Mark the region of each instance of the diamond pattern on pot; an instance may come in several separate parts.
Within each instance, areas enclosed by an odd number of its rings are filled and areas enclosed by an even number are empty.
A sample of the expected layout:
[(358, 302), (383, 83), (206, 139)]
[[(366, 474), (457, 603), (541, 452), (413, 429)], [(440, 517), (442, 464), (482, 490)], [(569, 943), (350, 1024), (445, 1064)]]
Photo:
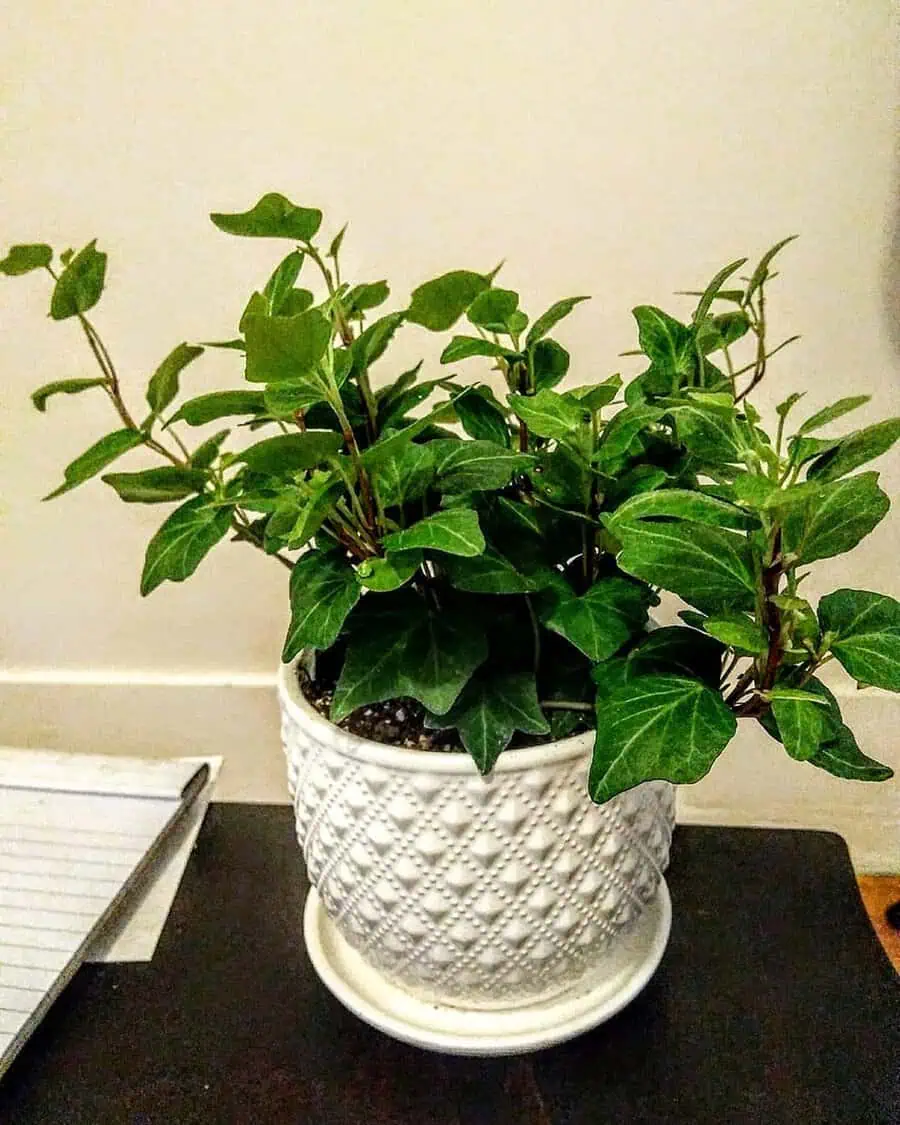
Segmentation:
[(312, 882), (344, 937), (387, 978), (422, 995), (486, 1007), (559, 993), (600, 963), (610, 942), (630, 927), (653, 895), (667, 860), (673, 821), (673, 789), (667, 783), (648, 783), (596, 808), (585, 792), (590, 750), (586, 742), (567, 759), (536, 768), (505, 769), (483, 779), (474, 772), (426, 772), (408, 765), (414, 751), (397, 752), (397, 766), (366, 760), (367, 744), (335, 729), (285, 716), (282, 725), (299, 836)]

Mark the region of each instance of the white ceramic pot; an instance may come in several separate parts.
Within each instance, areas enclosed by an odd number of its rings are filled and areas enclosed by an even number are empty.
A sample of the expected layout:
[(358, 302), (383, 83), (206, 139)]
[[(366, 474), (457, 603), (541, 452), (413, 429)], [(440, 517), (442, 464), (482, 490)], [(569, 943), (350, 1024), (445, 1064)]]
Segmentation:
[(588, 733), (555, 743), (504, 752), (489, 778), (481, 777), (468, 755), (392, 747), (357, 737), (330, 724), (302, 697), (294, 665), (281, 668), (279, 684), (283, 738), (298, 835), (311, 882), (344, 939), (387, 979), (418, 996), (466, 1008), (499, 1009), (558, 996), (601, 965), (616, 940), (628, 934), (654, 895), (666, 865), (674, 819), (674, 790), (667, 782), (649, 782), (599, 807), (589, 801), (586, 785), (592, 738)]

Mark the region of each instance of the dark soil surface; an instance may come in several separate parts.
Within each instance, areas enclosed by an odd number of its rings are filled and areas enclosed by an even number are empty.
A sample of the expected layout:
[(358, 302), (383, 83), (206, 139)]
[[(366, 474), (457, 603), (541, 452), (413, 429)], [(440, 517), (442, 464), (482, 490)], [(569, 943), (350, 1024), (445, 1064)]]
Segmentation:
[[(462, 751), (456, 730), (442, 731), (425, 728), (425, 711), (416, 700), (402, 698), (364, 706), (353, 712), (338, 724), (340, 728), (363, 738), (391, 745), (428, 751)], [(298, 672), (298, 678), (304, 697), (327, 720), (336, 682), (325, 675), (320, 675), (314, 682), (302, 668)]]

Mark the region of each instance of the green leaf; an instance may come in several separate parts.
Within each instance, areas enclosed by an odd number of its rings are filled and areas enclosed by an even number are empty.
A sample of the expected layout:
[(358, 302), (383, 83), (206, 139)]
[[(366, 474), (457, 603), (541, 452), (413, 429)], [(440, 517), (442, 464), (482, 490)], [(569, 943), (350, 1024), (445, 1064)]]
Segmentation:
[(743, 459), (743, 449), (736, 423), (734, 406), (723, 406), (716, 403), (701, 400), (695, 396), (693, 400), (673, 402), (671, 412), (674, 418), (678, 440), (697, 458), (714, 462), (741, 463)]
[(538, 615), (546, 627), (562, 636), (593, 661), (603, 661), (611, 656), (646, 625), (650, 593), (641, 585), (618, 578), (607, 578), (594, 583), (586, 593), (578, 598), (562, 579), (554, 589), (539, 598)]
[(309, 486), (310, 490), (306, 500), (300, 509), (292, 526), (285, 537), (288, 548), (292, 550), (305, 546), (318, 531), (331, 512), (344, 486), (341, 476), (336, 470), (329, 473), (320, 473), (314, 474)]
[(407, 414), (432, 394), (440, 387), (448, 388), (447, 379), (454, 376), (424, 381), (414, 385), (396, 396), (386, 396), (378, 405), (378, 418), (381, 427), (386, 429), (403, 420)]
[[(376, 471), (393, 459), (397, 453), (436, 422), (443, 421), (459, 400), (458, 396), (453, 406), (446, 402), (440, 403), (427, 414), (400, 430), (384, 436), (363, 451), (362, 460), (367, 469)], [(453, 444), (463, 444), (458, 441)], [(438, 443), (432, 442), (433, 447)]]
[(744, 302), (748, 303), (755, 293), (769, 278), (768, 268), (775, 256), (787, 245), (799, 236), (793, 235), (780, 241), (764, 254), (751, 277), (745, 293)]
[(702, 624), (707, 633), (730, 647), (752, 655), (757, 655), (767, 650), (767, 640), (760, 626), (744, 614), (733, 612), (710, 616)]
[(755, 601), (755, 584), (749, 550), (744, 540), (727, 531), (692, 523), (656, 523), (648, 521), (637, 521), (629, 524), (617, 524), (616, 535), (624, 547), (618, 557), (618, 564), (626, 572), (678, 595), (690, 604), (704, 611), (713, 611), (725, 608), (752, 608)]
[(361, 597), (362, 591), (351, 566), (336, 554), (313, 550), (301, 556), (292, 569), (290, 580), (291, 621), (283, 647), (282, 660), (286, 664), (305, 649), (324, 650), (334, 645), (348, 615)]
[(98, 386), (103, 386), (107, 382), (102, 376), (93, 378), (75, 378), (48, 383), (34, 391), (31, 396), (32, 403), (39, 412), (46, 412), (46, 402), (52, 396), (58, 394), (76, 394)]
[(440, 720), (441, 729), (457, 728), (464, 747), (475, 761), (481, 774), (489, 774), (499, 755), (507, 747), (516, 729), (531, 734), (546, 734), (551, 730), (539, 706), (534, 676), (526, 673), (496, 673), (481, 671), (472, 677), (452, 707)]
[(180, 372), (204, 351), (203, 347), (181, 343), (173, 349), (156, 370), (149, 383), (146, 397), (151, 410), (156, 414), (161, 413), (172, 401), (178, 393)]
[(455, 323), (479, 294), (489, 286), (488, 278), (475, 272), (461, 270), (449, 272), (418, 287), (413, 292), (406, 318), (433, 331), (446, 331)]
[(733, 485), (735, 500), (750, 507), (760, 510), (766, 508), (769, 499), (779, 492), (778, 485), (766, 477), (759, 474), (741, 472), (736, 476)]
[(449, 364), (475, 356), (490, 357), (499, 357), (510, 354), (508, 350), (490, 341), (477, 337), (455, 335), (450, 342), (444, 349), (440, 357), (441, 364)]
[(353, 370), (356, 373), (364, 371), (383, 355), (393, 337), (406, 318), (406, 311), (389, 313), (368, 325), (352, 344)]
[(20, 276), (37, 269), (49, 266), (53, 256), (52, 248), (45, 244), (20, 244), (11, 246), (7, 255), (0, 263), (0, 273), (10, 276)]
[(622, 385), (622, 377), (617, 373), (598, 383), (571, 389), (568, 393), (579, 401), (586, 409), (596, 412), (613, 402)]
[(549, 333), (556, 324), (571, 313), (578, 304), (589, 299), (589, 296), (578, 296), (564, 299), (555, 303), (534, 322), (526, 337), (526, 345), (530, 347), (534, 345)]
[(838, 725), (836, 735), (824, 744), (807, 760), (813, 765), (843, 779), (871, 782), (882, 782), (891, 779), (895, 772), (889, 767), (861, 753), (851, 729), (842, 723)]
[(565, 376), (570, 366), (570, 357), (569, 352), (554, 340), (545, 338), (529, 349), (530, 362), (533, 382), (536, 392), (556, 386)]
[(325, 355), (332, 333), (331, 324), (317, 309), (310, 309), (298, 315), (290, 317), (268, 317), (254, 315), (248, 318), (246, 329), (247, 357), (245, 377), (251, 382), (269, 382), (294, 380), (307, 374)]
[(693, 347), (693, 337), (689, 328), (654, 306), (639, 306), (631, 310), (638, 326), (640, 348), (652, 361), (677, 372), (683, 372)]
[(809, 696), (804, 700), (783, 697), (773, 692), (771, 707), (785, 750), (793, 758), (800, 761), (809, 760), (819, 749), (820, 745), (833, 728), (826, 709), (817, 697)]
[(742, 266), (746, 263), (747, 258), (745, 257), (728, 264), (717, 273), (706, 287), (702, 294), (692, 318), (695, 325), (704, 321), (714, 300), (719, 296), (726, 281)]
[(532, 395), (511, 394), (508, 401), (511, 408), (528, 426), (531, 431), (540, 436), (562, 440), (576, 433), (580, 427), (590, 422), (590, 411), (570, 396), (558, 394), (551, 389), (543, 389)]
[(102, 477), (103, 481), (113, 487), (121, 499), (127, 502), (150, 503), (172, 502), (183, 499), (193, 493), (202, 492), (207, 479), (206, 474), (198, 469), (175, 466), (164, 466), (139, 472), (106, 474)]
[(308, 431), (303, 433), (285, 434), (263, 440), (242, 451), (235, 459), (246, 464), (251, 471), (272, 475), (283, 475), (314, 468), (333, 459), (341, 448), (342, 440), (341, 435), (328, 431)]
[(459, 590), (487, 594), (519, 594), (533, 591), (536, 587), (535, 581), (517, 568), (513, 562), (496, 548), (488, 545), (482, 554), (475, 557), (446, 559), (441, 565), (452, 585)]
[(749, 319), (743, 311), (736, 310), (709, 317), (695, 329), (697, 345), (703, 355), (707, 355), (724, 348), (730, 347), (744, 336), (750, 329)]
[(878, 486), (878, 473), (866, 472), (853, 477), (823, 485), (820, 489), (812, 488), (804, 502), (788, 507), (783, 522), (783, 552), (794, 556), (797, 562), (804, 563), (841, 554), (852, 549), (885, 517), (890, 505), (888, 497)]
[(313, 238), (321, 225), (322, 212), (317, 209), (299, 207), (279, 193), (267, 193), (248, 211), (241, 213), (214, 213), (209, 216), (216, 227), (227, 233), (240, 236), (285, 238), (305, 243)]
[(379, 306), (388, 299), (390, 292), (388, 284), (384, 279), (370, 283), (361, 283), (351, 288), (344, 297), (342, 301), (345, 312), (350, 316), (357, 316), (363, 312)]
[(140, 587), (142, 596), (146, 596), (166, 580), (180, 582), (192, 575), (208, 552), (228, 533), (231, 525), (231, 511), (227, 508), (211, 506), (206, 498), (198, 496), (188, 501), (172, 513), (152, 538), (147, 549)]
[(872, 395), (860, 395), (842, 398), (829, 406), (817, 412), (804, 421), (797, 431), (798, 435), (803, 435), (811, 432), (827, 424), (868, 403), (871, 399)]
[(422, 498), (434, 479), (434, 456), (429, 445), (410, 442), (396, 449), (393, 455), (379, 464), (375, 477), (378, 494), (384, 507), (391, 507)]
[(358, 707), (374, 702), (408, 696), (415, 698), (434, 714), (442, 714), (449, 709), (472, 674), (487, 656), (487, 643), (481, 626), (464, 615), (429, 614), (421, 599), (401, 591), (395, 595), (386, 594), (380, 597), (399, 599), (363, 619), (352, 633), (345, 662), (336, 688), (331, 710), (331, 721), (339, 722)]
[(489, 441), (508, 448), (510, 444), (510, 432), (504, 411), (488, 388), (475, 388), (473, 393), (457, 396), (453, 401), (459, 420), (465, 432), (475, 439)]
[(380, 592), (389, 592), (402, 586), (415, 575), (424, 560), (422, 550), (391, 551), (384, 557), (379, 557), (366, 560), (357, 565), (356, 570), (357, 579), (364, 587)]
[(63, 271), (55, 285), (51, 300), (50, 315), (53, 320), (63, 320), (87, 311), (97, 303), (103, 291), (107, 262), (107, 255), (96, 250), (96, 239), (92, 241), (80, 251)]
[(900, 437), (900, 418), (893, 418), (859, 430), (840, 440), (836, 446), (822, 455), (808, 470), (808, 479), (823, 482), (834, 481), (866, 463), (879, 457), (889, 450)]
[(199, 426), (223, 417), (262, 414), (266, 408), (263, 391), (236, 390), (208, 393), (184, 402), (169, 422), (183, 421), (192, 426)]
[(267, 300), (267, 311), (273, 315), (279, 314), (289, 293), (293, 288), (299, 274), (304, 261), (305, 255), (302, 251), (294, 250), (289, 253), (279, 264), (271, 275), (264, 288), (263, 295)]
[(213, 348), (225, 350), (231, 350), (245, 352), (246, 346), (244, 339), (233, 339), (225, 341), (205, 341), (201, 342), (201, 346), (208, 348)]
[(232, 431), (228, 429), (222, 429), (199, 445), (190, 458), (190, 463), (193, 468), (204, 469), (212, 465), (218, 455), (222, 444)]
[(278, 315), (284, 317), (293, 317), (309, 310), (315, 302), (314, 294), (306, 289), (297, 287), (290, 290), (285, 294), (278, 310)]
[(759, 528), (759, 520), (736, 506), (727, 502), (705, 494), (684, 489), (659, 489), (638, 494), (626, 501), (614, 512), (604, 517), (604, 522), (615, 532), (616, 525), (640, 519), (659, 517), (670, 517), (713, 526), (742, 530)]
[(440, 511), (419, 521), (406, 529), (390, 534), (384, 538), (383, 545), (388, 552), (405, 551), (418, 548), (437, 550), (451, 555), (474, 556), (481, 554), (485, 547), (485, 541), (479, 525), (477, 513), (469, 509), (456, 508)]
[(126, 452), (142, 444), (144, 439), (140, 431), (129, 429), (121, 429), (104, 436), (65, 468), (63, 484), (42, 499), (49, 500), (68, 492), (99, 473), (111, 463)]
[(788, 398), (776, 406), (776, 413), (779, 418), (786, 418), (795, 405), (804, 397), (806, 392), (794, 392), (788, 396)]
[[(718, 689), (725, 650), (720, 642), (705, 633), (699, 633), (694, 629), (676, 625), (655, 629), (640, 640), (627, 655), (624, 682), (644, 675), (661, 673), (678, 675), (701, 680), (713, 689)], [(681, 615), (686, 617), (690, 610)]]
[(332, 240), (327, 251), (327, 256), (333, 259), (337, 258), (349, 224), (346, 222)]
[(598, 702), (596, 739), (589, 781), (590, 796), (599, 804), (647, 780), (663, 779), (678, 783), (693, 783), (703, 778), (736, 731), (736, 719), (719, 694), (695, 679), (666, 675), (648, 675), (634, 680)]
[(478, 440), (468, 441), (454, 441), (447, 439), (432, 442), (439, 487), (446, 495), (474, 490), (493, 490), (506, 486), (514, 476), (523, 471), (533, 463), (533, 459), (528, 455), (516, 453), (505, 447), (489, 441)]
[(499, 288), (484, 289), (467, 308), (467, 319), (474, 325), (496, 333), (508, 333), (510, 329), (510, 319), (517, 310), (519, 302), (519, 294), (513, 291)]
[(597, 455), (597, 467), (602, 471), (614, 472), (623, 460), (629, 456), (640, 434), (662, 417), (663, 411), (656, 407), (643, 404), (625, 407), (607, 425), (602, 436)]
[(900, 602), (889, 596), (868, 591), (843, 588), (823, 597), (819, 604), (819, 620), (823, 633), (833, 633), (831, 651), (849, 674), (859, 682), (896, 692), (900, 691)]

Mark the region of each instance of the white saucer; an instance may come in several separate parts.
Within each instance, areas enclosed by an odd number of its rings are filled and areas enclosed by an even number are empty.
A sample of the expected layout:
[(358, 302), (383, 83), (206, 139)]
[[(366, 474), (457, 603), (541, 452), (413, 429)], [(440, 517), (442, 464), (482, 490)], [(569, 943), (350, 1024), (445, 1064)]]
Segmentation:
[(469, 1056), (511, 1055), (530, 1052), (569, 1040), (611, 1018), (640, 993), (655, 972), (666, 948), (671, 928), (671, 902), (665, 882), (661, 880), (655, 895), (630, 934), (612, 949), (599, 972), (559, 998), (500, 1011), (472, 1011), (427, 1002), (415, 998), (384, 979), (345, 941), (326, 914), (315, 888), (310, 891), (304, 910), (304, 937), (311, 961), (322, 982), (344, 1006), (370, 1025), (401, 1041), (430, 1050)]

